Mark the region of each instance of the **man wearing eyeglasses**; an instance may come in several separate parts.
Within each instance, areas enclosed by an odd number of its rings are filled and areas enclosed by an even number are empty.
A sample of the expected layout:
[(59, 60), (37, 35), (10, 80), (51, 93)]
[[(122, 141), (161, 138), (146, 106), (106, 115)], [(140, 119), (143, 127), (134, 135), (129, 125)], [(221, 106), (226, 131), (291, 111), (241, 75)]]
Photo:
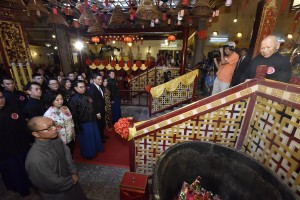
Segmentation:
[(39, 116), (33, 118), (28, 122), (28, 126), (32, 132), (32, 135), (35, 137), (35, 141), (30, 150), (27, 156), (25, 164), (26, 169), (30, 180), (39, 190), (42, 199), (47, 200), (68, 200), (70, 199), (83, 200), (87, 199), (81, 187), (78, 183), (79, 178), (78, 176), (76, 167), (73, 162), (69, 148), (68, 148), (58, 136), (57, 130), (52, 119), (45, 117)]

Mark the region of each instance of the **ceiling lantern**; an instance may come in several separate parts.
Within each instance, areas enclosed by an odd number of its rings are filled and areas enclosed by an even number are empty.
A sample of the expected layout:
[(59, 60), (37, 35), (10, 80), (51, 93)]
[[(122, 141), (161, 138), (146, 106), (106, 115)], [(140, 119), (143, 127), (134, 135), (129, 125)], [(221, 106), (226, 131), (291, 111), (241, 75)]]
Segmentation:
[(160, 16), (160, 12), (157, 7), (153, 2), (153, 0), (141, 0), (138, 6), (136, 14), (137, 14), (137, 18), (145, 20), (150, 20), (158, 18)]
[(176, 40), (176, 39), (175, 35), (169, 35), (167, 40), (170, 42), (172, 42)]
[(110, 19), (109, 24), (110, 27), (118, 27), (122, 25), (127, 23), (127, 19), (125, 15), (122, 10), (121, 6), (119, 5), (117, 5), (114, 9), (114, 10)]
[(91, 41), (92, 39), (92, 42), (96, 43), (96, 44), (100, 42), (100, 38), (96, 36), (94, 37), (92, 37)]
[(131, 38), (133, 37), (128, 36), (124, 37), (124, 42), (127, 43), (132, 43), (133, 39)]

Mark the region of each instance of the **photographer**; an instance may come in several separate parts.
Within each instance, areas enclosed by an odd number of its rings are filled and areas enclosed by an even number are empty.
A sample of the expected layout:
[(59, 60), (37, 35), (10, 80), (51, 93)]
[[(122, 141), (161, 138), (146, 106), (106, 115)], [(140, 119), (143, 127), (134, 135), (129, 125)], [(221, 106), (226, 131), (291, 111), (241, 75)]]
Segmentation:
[(221, 60), (218, 64), (217, 59), (215, 56), (214, 61), (215, 65), (218, 69), (217, 74), (216, 72), (217, 77), (214, 82), (212, 94), (213, 95), (217, 93), (221, 92), (229, 88), (234, 71), (239, 58), (238, 54), (234, 51), (236, 46), (235, 42), (228, 42), (225, 46), (220, 48), (220, 58)]

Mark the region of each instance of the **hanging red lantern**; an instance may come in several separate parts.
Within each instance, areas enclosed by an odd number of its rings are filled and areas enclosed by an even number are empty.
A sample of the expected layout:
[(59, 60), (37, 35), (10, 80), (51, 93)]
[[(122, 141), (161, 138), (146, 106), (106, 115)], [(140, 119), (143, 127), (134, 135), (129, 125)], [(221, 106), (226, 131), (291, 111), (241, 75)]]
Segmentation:
[(96, 44), (100, 42), (100, 38), (96, 36), (94, 37), (92, 37), (92, 42), (96, 43)]
[(102, 63), (101, 62), (99, 59), (95, 59), (94, 62), (95, 65), (98, 66)]
[(133, 39), (131, 37), (127, 36), (125, 37), (124, 38), (124, 42), (127, 43), (132, 43)]
[(92, 61), (90, 58), (87, 58), (86, 61), (86, 65), (92, 65), (93, 62)]
[(203, 40), (204, 39), (207, 37), (207, 30), (201, 30), (197, 32), (197, 34), (199, 37), (199, 38)]
[(169, 35), (167, 39), (169, 42), (172, 42), (176, 40), (176, 37), (173, 35)]
[(114, 69), (116, 65), (116, 61), (115, 60), (111, 60), (110, 64)]
[(108, 61), (105, 57), (102, 61), (102, 63), (105, 67), (106, 66), (108, 65)]
[(182, 5), (187, 6), (189, 2), (188, 0), (182, 0)]
[(136, 65), (139, 69), (142, 65), (142, 62), (140, 61), (136, 61)]
[(127, 66), (130, 68), (134, 67), (133, 66), (133, 61), (129, 60), (127, 62)]
[(122, 67), (126, 66), (125, 65), (125, 63), (123, 59), (122, 58), (119, 62), (119, 66)]
[(165, 21), (167, 19), (167, 15), (164, 11), (162, 14), (162, 20)]
[(93, 12), (97, 12), (97, 8), (96, 4), (93, 4), (92, 6), (92, 10)]
[(56, 15), (57, 13), (57, 8), (52, 8), (52, 13)]

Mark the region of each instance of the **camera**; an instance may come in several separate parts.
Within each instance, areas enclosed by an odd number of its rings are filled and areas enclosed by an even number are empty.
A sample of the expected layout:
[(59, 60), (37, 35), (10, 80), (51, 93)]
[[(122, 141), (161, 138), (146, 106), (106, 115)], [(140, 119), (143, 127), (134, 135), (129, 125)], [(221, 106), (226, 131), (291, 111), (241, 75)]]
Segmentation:
[(211, 59), (221, 57), (221, 55), (220, 50), (212, 50), (214, 51), (210, 51), (208, 54), (208, 58)]

